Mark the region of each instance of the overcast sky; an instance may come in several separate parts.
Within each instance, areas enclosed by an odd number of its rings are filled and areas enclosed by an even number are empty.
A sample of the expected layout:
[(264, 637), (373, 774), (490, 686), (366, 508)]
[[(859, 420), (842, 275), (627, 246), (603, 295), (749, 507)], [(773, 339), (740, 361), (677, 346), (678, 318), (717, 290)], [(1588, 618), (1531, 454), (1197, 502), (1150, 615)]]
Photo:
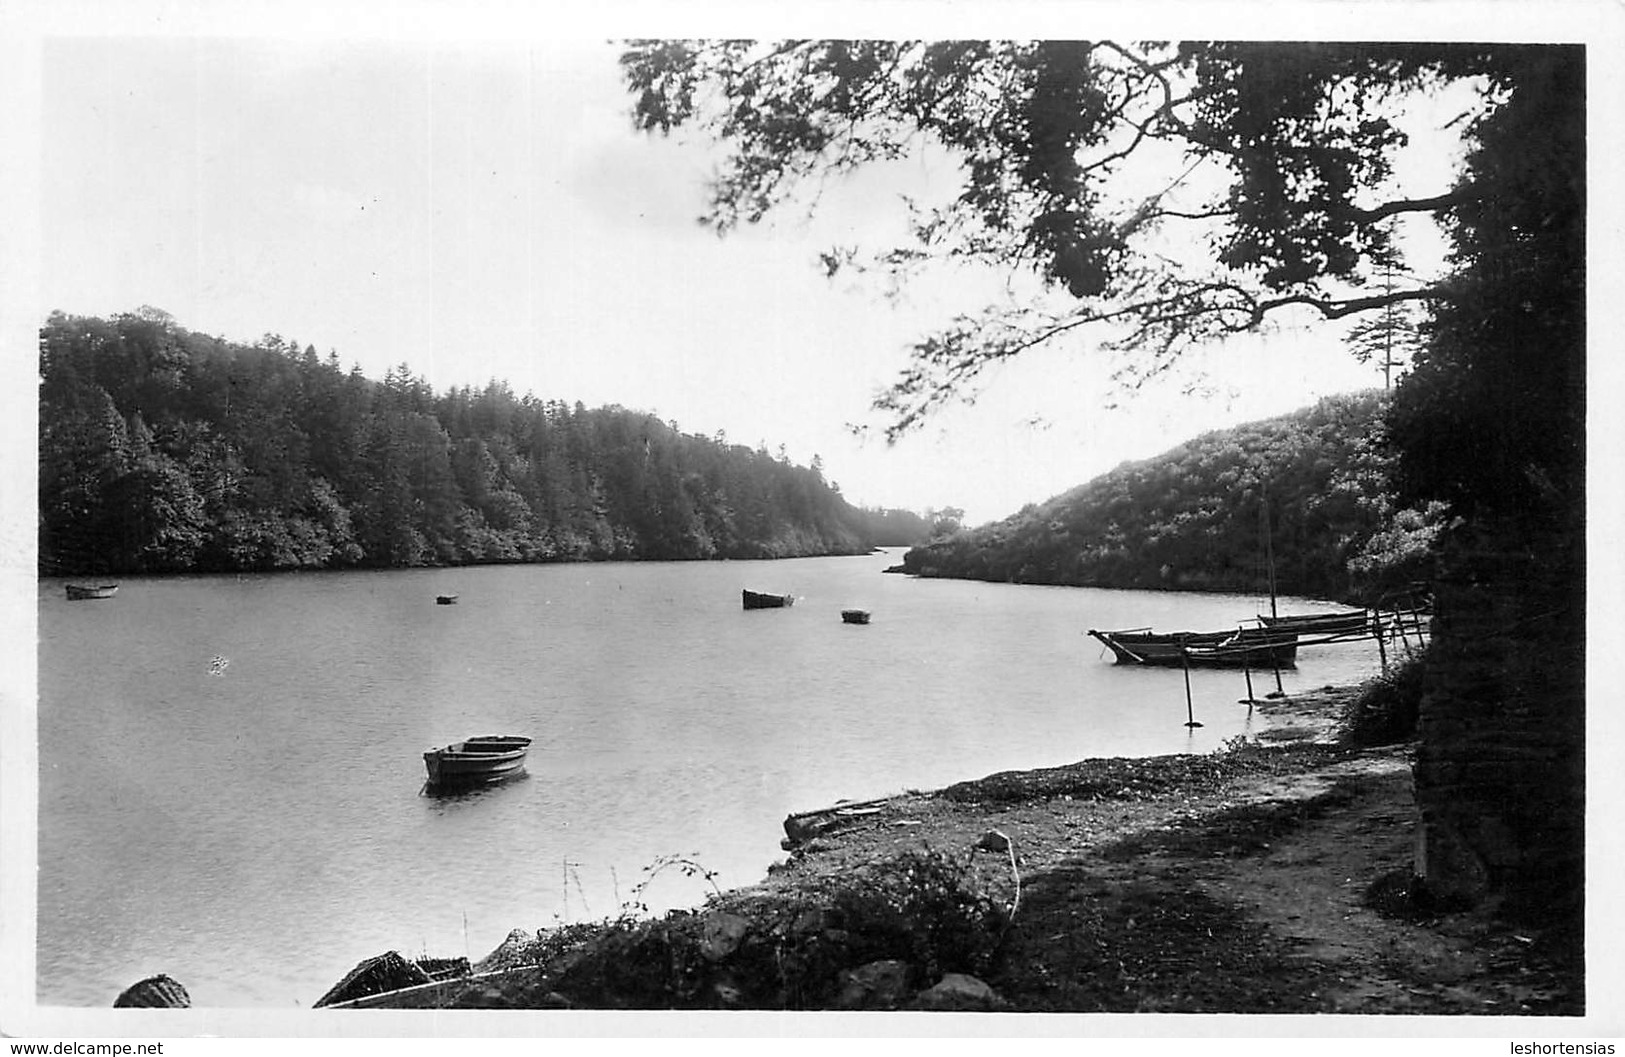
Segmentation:
[[(1293, 410), (1326, 395), (1381, 384), (1381, 370), (1352, 361), (1334, 328), (1302, 329), (1207, 350), (1178, 374), (1108, 411), (1113, 362), (1083, 340), (1025, 356), (992, 372), (975, 406), (952, 408), (895, 446), (853, 435), (848, 425), (884, 425), (868, 405), (905, 362), (907, 341), (981, 302), (987, 279), (942, 279), (898, 306), (848, 279), (829, 280), (818, 267), (817, 252), (836, 243), (881, 246), (900, 229), (896, 195), (952, 179), (946, 163), (913, 162), (855, 183), (825, 186), (816, 220), (789, 211), (775, 223), (719, 237), (698, 225), (710, 150), (635, 132), (611, 45), (599, 34), (530, 23), (505, 35), (475, 21), (442, 23), (443, 32), (389, 33), (234, 20), (177, 31), (149, 21), (124, 34), (48, 36), (39, 54), (41, 251), (35, 311), (107, 316), (148, 304), (169, 311), (183, 327), (246, 343), (275, 332), (378, 377), (403, 362), (439, 390), (503, 379), (519, 394), (652, 411), (688, 430), (822, 461), (852, 502), (913, 508), (963, 506), (972, 523), (998, 518), (1078, 484), (1124, 460), (1151, 456), (1201, 431)], [(1448, 171), (1435, 163), (1411, 190), (1436, 194)]]

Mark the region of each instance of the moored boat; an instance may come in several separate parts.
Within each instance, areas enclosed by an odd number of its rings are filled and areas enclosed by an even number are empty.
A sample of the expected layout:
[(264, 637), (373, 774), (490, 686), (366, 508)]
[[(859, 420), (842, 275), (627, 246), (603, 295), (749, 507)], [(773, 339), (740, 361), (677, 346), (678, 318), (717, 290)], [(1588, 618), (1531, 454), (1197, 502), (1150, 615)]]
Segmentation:
[(1116, 663), (1145, 666), (1182, 667), (1186, 665), (1204, 667), (1296, 667), (1297, 633), (1271, 628), (1241, 628), (1227, 631), (1157, 633), (1147, 629), (1116, 631), (1089, 630), (1088, 634), (1105, 644), (1112, 652)]
[(742, 591), (743, 608), (747, 610), (771, 608), (783, 608), (794, 605), (794, 595), (786, 594), (772, 594), (757, 592), (746, 589)]
[(118, 589), (118, 584), (87, 585), (73, 584), (67, 584), (65, 587), (67, 600), (82, 600), (105, 599), (113, 597)]
[(423, 753), (429, 784), (435, 787), (455, 787), (487, 784), (511, 777), (523, 770), (531, 739), (523, 736), (493, 735), (470, 738)]
[(1303, 634), (1354, 634), (1366, 631), (1368, 624), (1368, 615), (1365, 610), (1328, 613), (1278, 616), (1259, 615), (1258, 619), (1264, 627)]
[(870, 612), (862, 609), (842, 609), (841, 616), (844, 623), (853, 624), (868, 624), (870, 621)]
[(458, 600), (458, 596), (454, 594), (448, 595), (436, 595), (436, 604), (441, 605), (451, 605), (456, 604)]

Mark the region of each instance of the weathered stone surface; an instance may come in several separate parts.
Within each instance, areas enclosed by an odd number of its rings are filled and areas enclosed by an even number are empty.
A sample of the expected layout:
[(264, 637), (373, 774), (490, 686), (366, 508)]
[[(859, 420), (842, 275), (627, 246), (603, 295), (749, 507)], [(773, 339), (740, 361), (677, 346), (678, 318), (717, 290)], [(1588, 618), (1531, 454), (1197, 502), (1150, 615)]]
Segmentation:
[(420, 985), (432, 982), (428, 973), (395, 950), (364, 960), (312, 1005), (317, 1008), (349, 1001), (372, 995)]
[(1008, 852), (1010, 845), (1010, 840), (1008, 836), (999, 830), (993, 829), (984, 833), (974, 846), (979, 849), (1000, 853)]
[(1004, 1008), (1006, 1003), (989, 985), (977, 977), (966, 974), (948, 973), (936, 984), (919, 994), (915, 1000), (915, 1006), (921, 1010), (944, 1011), (991, 1011)]
[(837, 1007), (844, 1010), (893, 1010), (900, 1007), (908, 992), (908, 964), (899, 960), (889, 959), (868, 963), (855, 969), (843, 971), (840, 975), (842, 988), (837, 999)]
[(166, 974), (158, 974), (137, 982), (126, 989), (113, 1002), (114, 1008), (140, 1007), (151, 1008), (185, 1008), (191, 1006), (190, 996), (183, 986)]
[(469, 976), (472, 972), (472, 966), (466, 957), (457, 956), (453, 957), (420, 957), (415, 960), (415, 964), (436, 981), (454, 979)]
[(1455, 899), (1474, 905), (1483, 900), (1489, 892), (1489, 873), (1484, 861), (1475, 853), (1470, 843), (1460, 835), (1455, 825), (1448, 821), (1435, 819), (1429, 824), (1428, 812), (1422, 815), (1424, 825), (1418, 834), (1417, 872), (1429, 886)]
[(1518, 916), (1579, 915), (1584, 891), (1585, 627), (1583, 538), (1577, 530), (1510, 522), (1479, 527), (1475, 535), (1461, 532), (1452, 544), (1435, 587), (1435, 614), (1415, 766), (1416, 794), (1423, 821), (1418, 867), (1432, 891), (1477, 903), (1502, 902)]
[(450, 1008), (465, 1009), (495, 1009), (510, 1008), (512, 1003), (502, 990), (493, 986), (471, 987), (464, 991), (451, 1003)]
[(744, 998), (743, 990), (732, 978), (726, 977), (714, 982), (711, 986), (712, 995), (716, 1006), (725, 1009), (741, 1008)]
[(474, 973), (486, 973), (525, 963), (528, 950), (535, 943), (538, 936), (523, 929), (513, 929), (500, 945), (471, 967)]
[(732, 913), (710, 913), (703, 919), (700, 946), (701, 955), (713, 963), (729, 956), (737, 949), (750, 928), (750, 921), (746, 918)]
[(800, 936), (807, 935), (821, 931), (826, 928), (829, 921), (829, 916), (826, 910), (820, 907), (803, 909), (795, 918), (791, 926), (791, 933)]

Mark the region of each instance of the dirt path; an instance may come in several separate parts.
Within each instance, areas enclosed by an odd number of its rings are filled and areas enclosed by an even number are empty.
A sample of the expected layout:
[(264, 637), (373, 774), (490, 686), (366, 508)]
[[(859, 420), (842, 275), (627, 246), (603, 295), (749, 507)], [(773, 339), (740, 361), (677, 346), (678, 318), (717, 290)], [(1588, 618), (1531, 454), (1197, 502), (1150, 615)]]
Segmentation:
[[(983, 779), (935, 795), (897, 798), (847, 828), (817, 837), (782, 875), (781, 883), (800, 884), (809, 873), (829, 876), (910, 848), (973, 849), (976, 872), (1005, 902), (1021, 899), (996, 988), (1015, 1008), (1059, 1011), (1292, 1012), (1527, 1015), (1581, 1012), (1580, 973), (1562, 970), (1537, 949), (1537, 939), (1481, 914), (1424, 914), (1407, 895), (1415, 835), (1409, 746), (1356, 752), (1308, 747), (1298, 762), (1250, 775), (1225, 766), (1211, 782), (1185, 776), (1169, 788), (1134, 789), (1131, 762), (1122, 761), (1129, 783), (1107, 792), (1089, 765)], [(1306, 707), (1295, 741), (1311, 740), (1325, 728)], [(1009, 839), (1016, 865), (999, 837)]]
[(1413, 864), (1416, 822), (1409, 761), (1400, 755), (1374, 754), (1304, 776), (1304, 780), (1264, 791), (1271, 798), (1333, 801), (1313, 822), (1275, 840), (1255, 854), (1189, 867), (1205, 892), (1244, 908), (1248, 916), (1296, 947), (1301, 957), (1332, 970), (1325, 995), (1332, 1012), (1520, 1015), (1578, 1011), (1579, 994), (1530, 951), (1535, 939), (1484, 917), (1466, 914), (1399, 915), (1379, 913), (1367, 893), (1386, 878), (1391, 889), (1403, 883)]

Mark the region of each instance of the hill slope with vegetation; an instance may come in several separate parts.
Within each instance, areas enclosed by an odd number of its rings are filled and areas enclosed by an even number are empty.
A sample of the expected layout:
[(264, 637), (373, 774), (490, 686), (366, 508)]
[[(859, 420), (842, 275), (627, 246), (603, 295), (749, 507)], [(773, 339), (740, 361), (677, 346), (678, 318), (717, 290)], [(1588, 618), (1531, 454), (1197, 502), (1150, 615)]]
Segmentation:
[(786, 456), (685, 432), (645, 412), (515, 396), (503, 381), (437, 394), (403, 364), (379, 382), (340, 368), (337, 356), (270, 335), (250, 347), (187, 331), (160, 310), (145, 309), (106, 320), (53, 313), (40, 331), (39, 568), (42, 574), (263, 570), (611, 559), (762, 558), (864, 552), (877, 545), (905, 546), (927, 537), (928, 523), (911, 511), (855, 509), (823, 475), (821, 465), (793, 466)]
[(1124, 464), (1083, 485), (997, 522), (964, 531), (908, 551), (901, 571), (921, 576), (1121, 588), (1251, 591), (1268, 587), (1268, 556), (1272, 551), (1277, 585), (1281, 593), (1336, 598), (1394, 590), (1414, 576), (1437, 525), (1440, 507), (1397, 511), (1389, 489), (1390, 458), (1380, 443), (1386, 394), (1374, 391), (1324, 399), (1313, 407), (1260, 422), (1204, 434), (1154, 458)]

